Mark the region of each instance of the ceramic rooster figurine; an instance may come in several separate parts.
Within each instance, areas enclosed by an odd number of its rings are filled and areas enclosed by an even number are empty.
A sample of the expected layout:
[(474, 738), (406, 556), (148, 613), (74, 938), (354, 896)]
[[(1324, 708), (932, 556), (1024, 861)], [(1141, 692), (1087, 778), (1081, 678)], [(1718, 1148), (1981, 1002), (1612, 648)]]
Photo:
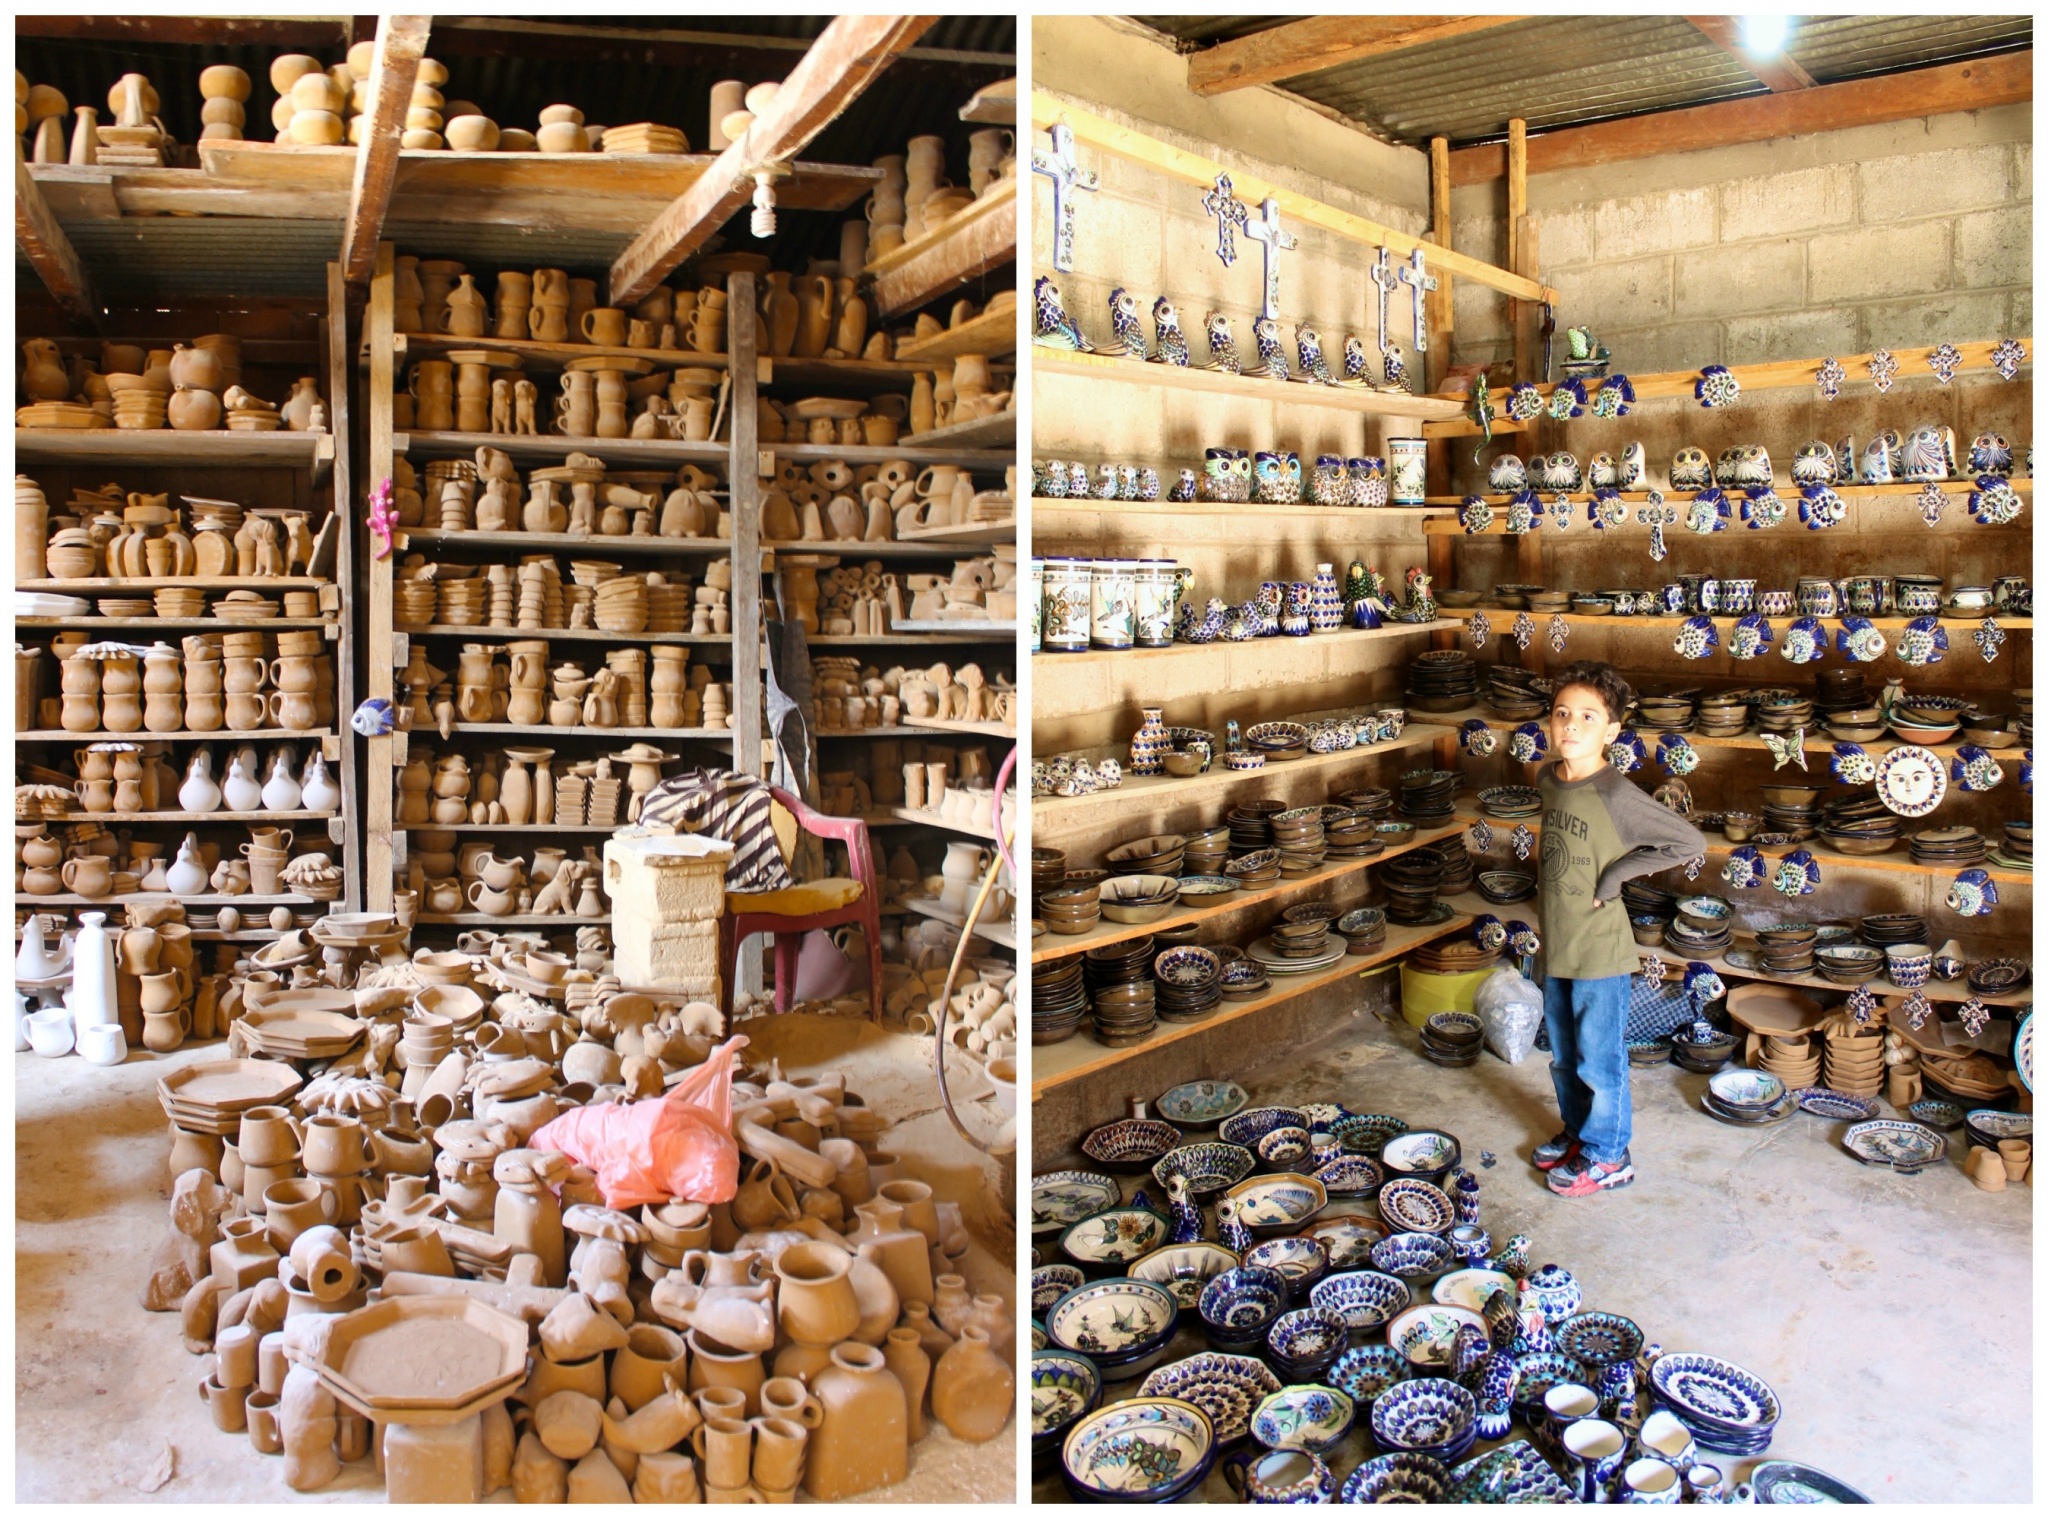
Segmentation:
[(1065, 312), (1059, 287), (1049, 278), (1041, 276), (1035, 281), (1035, 317), (1034, 342), (1048, 347), (1078, 352), (1094, 352), (1093, 347), (1083, 335), (1076, 322)]
[(1253, 330), (1260, 367), (1256, 372), (1272, 379), (1284, 381), (1289, 378), (1289, 366), (1285, 351), (1279, 340), (1277, 323), (1273, 319), (1261, 316), (1255, 320)]
[(1212, 311), (1205, 319), (1205, 330), (1211, 356), (1207, 367), (1233, 374), (1241, 374), (1241, 360), (1236, 348), (1228, 317)]
[(1189, 365), (1189, 351), (1186, 340), (1181, 330), (1177, 311), (1165, 297), (1161, 296), (1155, 301), (1153, 312), (1156, 334), (1156, 350), (1153, 355), (1153, 361), (1184, 367)]
[(1296, 341), (1301, 373), (1296, 378), (1308, 383), (1335, 384), (1323, 353), (1319, 335), (1311, 328), (1304, 325), (1296, 328)]
[(1121, 348), (1126, 356), (1143, 361), (1151, 356), (1141, 328), (1138, 305), (1134, 297), (1124, 287), (1117, 287), (1109, 296), (1110, 314), (1117, 347)]

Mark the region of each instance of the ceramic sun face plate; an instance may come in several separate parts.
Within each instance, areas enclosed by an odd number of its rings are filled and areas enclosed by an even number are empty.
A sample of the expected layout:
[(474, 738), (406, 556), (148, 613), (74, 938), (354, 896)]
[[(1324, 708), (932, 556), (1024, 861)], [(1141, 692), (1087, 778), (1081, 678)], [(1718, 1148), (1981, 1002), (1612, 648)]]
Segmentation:
[(1941, 760), (1930, 751), (1918, 745), (1902, 744), (1889, 750), (1879, 762), (1877, 770), (1877, 793), (1888, 810), (1901, 816), (1918, 817), (1933, 811), (1945, 795), (1947, 780)]

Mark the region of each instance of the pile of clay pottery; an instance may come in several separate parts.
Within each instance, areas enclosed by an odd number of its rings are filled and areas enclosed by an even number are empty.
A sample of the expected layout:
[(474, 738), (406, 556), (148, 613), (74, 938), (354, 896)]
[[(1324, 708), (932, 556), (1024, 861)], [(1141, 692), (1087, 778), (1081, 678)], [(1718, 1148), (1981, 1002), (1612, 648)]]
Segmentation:
[[(348, 140), (348, 118), (361, 110), (355, 95), (357, 75), (349, 62), (326, 67), (317, 59), (305, 54), (285, 54), (272, 59), (268, 78), (278, 97), (271, 113), (278, 143), (306, 146), (337, 146)], [(366, 87), (368, 58), (374, 44), (360, 44), (364, 54), (364, 82)]]
[[(65, 121), (71, 110), (67, 97), (53, 85), (41, 84), (32, 86), (18, 68), (16, 74), (16, 135), (29, 137), (29, 161), (37, 163), (63, 163), (66, 158)], [(91, 108), (81, 108), (90, 114)]]
[(710, 92), (708, 147), (716, 153), (743, 137), (755, 119), (779, 95), (780, 83), (775, 81), (758, 83), (749, 88), (740, 81), (728, 80), (715, 83)]
[(202, 70), (198, 80), (202, 101), (200, 141), (241, 141), (246, 123), (245, 104), (251, 92), (251, 82), (246, 72), (231, 65), (213, 65)]
[(112, 125), (96, 127), (86, 118), (81, 118), (79, 129), (74, 135), (74, 162), (79, 158), (76, 150), (89, 144), (84, 161), (104, 165), (131, 167), (163, 167), (165, 147), (172, 142), (158, 117), (160, 106), (158, 95), (145, 76), (133, 73), (122, 76), (110, 89), (107, 100)]
[(867, 337), (870, 316), (864, 299), (856, 289), (856, 277), (836, 261), (814, 260), (804, 274), (767, 269), (763, 259), (758, 304), (757, 340), (763, 352), (776, 356), (851, 358), (862, 354)]

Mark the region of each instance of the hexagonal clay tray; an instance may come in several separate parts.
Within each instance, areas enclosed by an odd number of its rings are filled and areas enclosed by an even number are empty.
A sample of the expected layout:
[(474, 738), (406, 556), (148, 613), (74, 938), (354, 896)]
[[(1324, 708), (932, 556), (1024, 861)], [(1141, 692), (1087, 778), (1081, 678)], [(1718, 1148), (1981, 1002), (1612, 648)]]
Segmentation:
[(452, 1410), (494, 1391), (506, 1391), (524, 1379), (529, 1335), (525, 1322), (467, 1297), (411, 1296), (387, 1300), (348, 1314), (335, 1325), (318, 1362), (322, 1377), (374, 1410)]

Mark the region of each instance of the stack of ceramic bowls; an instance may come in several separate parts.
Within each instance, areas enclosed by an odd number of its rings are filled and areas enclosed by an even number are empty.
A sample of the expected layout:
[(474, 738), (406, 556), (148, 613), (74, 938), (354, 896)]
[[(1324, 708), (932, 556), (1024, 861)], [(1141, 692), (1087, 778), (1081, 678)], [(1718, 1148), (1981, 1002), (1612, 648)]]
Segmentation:
[(1284, 918), (1273, 926), (1268, 943), (1273, 955), (1283, 960), (1294, 961), (1314, 960), (1324, 957), (1328, 946), (1330, 919), (1316, 914), (1301, 920), (1289, 920)]
[(1874, 980), (1882, 971), (1885, 961), (1884, 952), (1868, 946), (1852, 944), (1829, 944), (1816, 949), (1814, 957), (1816, 970), (1823, 978), (1837, 985), (1851, 986), (1862, 985)]
[(1841, 713), (1861, 710), (1867, 706), (1868, 696), (1864, 670), (1859, 664), (1842, 668), (1824, 668), (1816, 671), (1814, 706), (1825, 720)]
[(1271, 822), (1274, 815), (1287, 810), (1284, 803), (1268, 799), (1254, 799), (1233, 808), (1227, 816), (1230, 851), (1234, 858), (1269, 848), (1274, 844)]
[(1459, 777), (1458, 772), (1448, 770), (1418, 769), (1406, 772), (1400, 777), (1398, 794), (1400, 816), (1419, 822), (1439, 822), (1449, 817), (1452, 811)]
[(1195, 1492), (1209, 1474), (1219, 1448), (1212, 1419), (1199, 1407), (1175, 1397), (1131, 1398), (1085, 1415), (1071, 1426), (1058, 1455), (1065, 1487), (1076, 1502), (1121, 1504), (1135, 1501), (1172, 1503)]
[(1270, 818), (1270, 827), (1274, 844), (1280, 850), (1281, 875), (1292, 878), (1314, 873), (1324, 862), (1326, 843), (1321, 807), (1312, 805), (1283, 811)]
[(1791, 1036), (1765, 1035), (1759, 1063), (1762, 1070), (1777, 1077), (1787, 1089), (1796, 1090), (1817, 1084), (1820, 1078), (1821, 1068), (1820, 1056), (1812, 1036), (1805, 1034)]
[(1986, 859), (1988, 848), (1983, 836), (1972, 826), (1961, 824), (1916, 830), (1909, 838), (1909, 852), (1914, 863), (1957, 870), (1981, 863)]
[(1509, 905), (1527, 900), (1536, 894), (1537, 882), (1535, 875), (1527, 871), (1503, 869), (1478, 873), (1477, 882), (1480, 893), (1488, 902), (1498, 905)]
[(1468, 1451), (1477, 1438), (1477, 1402), (1473, 1394), (1458, 1383), (1440, 1378), (1414, 1378), (1387, 1389), (1373, 1403), (1372, 1424), (1375, 1441), (1382, 1451), (1428, 1456), (1448, 1465)]
[(1101, 1395), (1102, 1377), (1086, 1354), (1049, 1348), (1034, 1352), (1031, 1362), (1032, 1441), (1031, 1456), (1034, 1478), (1050, 1474), (1057, 1466), (1061, 1445), (1074, 1425), (1093, 1410)]
[(1178, 905), (1178, 879), (1172, 875), (1139, 874), (1119, 876), (1103, 881), (1098, 889), (1102, 915), (1114, 922), (1129, 925), (1150, 923), (1164, 917)]
[(1788, 1082), (1773, 1072), (1734, 1067), (1712, 1075), (1703, 1096), (1703, 1104), (1710, 1113), (1726, 1121), (1741, 1124), (1762, 1124), (1778, 1121), (1797, 1108)]
[(1700, 696), (1696, 704), (1693, 731), (1703, 737), (1730, 737), (1742, 734), (1748, 727), (1750, 719), (1750, 703), (1740, 692), (1725, 692)]
[(1393, 811), (1394, 800), (1392, 792), (1381, 787), (1359, 787), (1332, 793), (1331, 800), (1350, 809), (1358, 818), (1375, 821), (1389, 817)]
[(1223, 874), (1235, 881), (1240, 888), (1250, 890), (1272, 884), (1280, 878), (1283, 869), (1279, 849), (1269, 847), (1242, 854), (1233, 859), (1224, 867)]
[(1903, 821), (1871, 793), (1867, 792), (1835, 798), (1822, 807), (1818, 827), (1821, 835), (1831, 847), (1848, 854), (1867, 855), (1887, 852), (1893, 847), (1903, 831)]
[(1149, 936), (1089, 950), (1084, 956), (1096, 1040), (1116, 1048), (1139, 1043), (1150, 1037), (1156, 1026), (1155, 986), (1149, 975), (1149, 964), (1154, 952), (1153, 940)]
[(1864, 743), (1882, 738), (1886, 727), (1881, 710), (1875, 706), (1861, 706), (1831, 711), (1826, 714), (1825, 725), (1830, 736), (1837, 741)]
[(1082, 885), (1058, 887), (1045, 891), (1039, 899), (1038, 914), (1052, 933), (1063, 935), (1086, 934), (1098, 926), (1101, 916), (1100, 888)]
[(1768, 1448), (1782, 1410), (1776, 1394), (1767, 1383), (1742, 1368), (1709, 1355), (1671, 1351), (1652, 1361), (1649, 1376), (1653, 1400), (1679, 1418), (1701, 1447), (1730, 1455), (1756, 1455)]
[(1178, 876), (1181, 872), (1186, 843), (1180, 834), (1164, 834), (1130, 841), (1112, 848), (1104, 857), (1106, 866), (1114, 876), (1148, 875), (1153, 876)]
[(106, 376), (112, 396), (113, 420), (116, 428), (127, 430), (155, 430), (166, 426), (169, 388), (160, 389), (145, 376), (123, 374)]
[(1789, 733), (1797, 729), (1810, 730), (1814, 725), (1815, 704), (1812, 698), (1794, 692), (1782, 690), (1769, 690), (1759, 693), (1754, 719), (1761, 732)]
[(1795, 840), (1809, 838), (1814, 834), (1820, 820), (1817, 803), (1824, 789), (1818, 785), (1768, 784), (1760, 788), (1763, 799), (1762, 815), (1766, 830), (1790, 835)]
[(1815, 964), (1816, 926), (1810, 923), (1779, 924), (1756, 934), (1758, 947), (1765, 969), (1775, 974), (1803, 975), (1812, 973)]
[(1679, 899), (1674, 904), (1675, 915), (1666, 931), (1666, 944), (1691, 958), (1706, 958), (1721, 953), (1732, 940), (1733, 905), (1723, 898), (1703, 894)]
[(1476, 1062), (1483, 1048), (1483, 1027), (1476, 1015), (1460, 1012), (1445, 1012), (1431, 1015), (1421, 1030), (1420, 1043), (1425, 1056), (1437, 1065), (1450, 1067), (1468, 1066)]
[(1680, 1027), (1670, 1035), (1671, 1060), (1682, 1068), (1699, 1074), (1711, 1074), (1721, 1069), (1732, 1055), (1738, 1041), (1735, 1033), (1722, 1031), (1710, 1024), (1697, 1023)]
[(1034, 967), (1031, 1003), (1033, 1044), (1055, 1043), (1072, 1036), (1088, 1012), (1088, 998), (1084, 982), (1082, 957), (1077, 955)]
[(1479, 686), (1478, 668), (1470, 653), (1459, 649), (1428, 651), (1410, 662), (1407, 673), (1407, 704), (1412, 710), (1433, 713), (1459, 711), (1477, 704)]
[(1633, 726), (1640, 732), (1660, 733), (1692, 731), (1695, 721), (1695, 692), (1683, 692), (1665, 695), (1642, 694), (1637, 701)]
[(1219, 873), (1230, 857), (1230, 830), (1224, 827), (1215, 827), (1184, 835), (1184, 849), (1181, 873), (1193, 875), (1211, 875)]
[(1348, 1345), (1348, 1327), (1343, 1317), (1332, 1310), (1306, 1306), (1281, 1315), (1267, 1330), (1265, 1358), (1285, 1384), (1310, 1385), (1318, 1383)]
[(1967, 983), (1972, 992), (1980, 996), (2002, 996), (2016, 991), (2028, 984), (2031, 974), (2028, 962), (2015, 958), (1999, 958), (1974, 962), (1969, 965), (1966, 972)]
[(437, 1065), (452, 1051), (454, 1040), (453, 1022), (450, 1018), (415, 1012), (404, 1020), (399, 1049), (399, 1061), (405, 1072), (406, 1096), (417, 1096), (417, 1088), (423, 1088)]
[(1549, 682), (1534, 672), (1501, 662), (1487, 665), (1488, 705), (1490, 713), (1497, 718), (1517, 722), (1542, 719), (1549, 711)]
[(1039, 900), (1047, 891), (1056, 890), (1064, 884), (1066, 857), (1062, 850), (1034, 846), (1031, 852), (1031, 887), (1032, 915), (1037, 917)]
[(2013, 819), (2003, 824), (2003, 838), (2000, 848), (1990, 852), (1991, 862), (2007, 868), (2031, 870), (2031, 820)]
[(1411, 1178), (1441, 1185), (1445, 1176), (1460, 1162), (1462, 1152), (1459, 1140), (1448, 1132), (1431, 1130), (1411, 1130), (1388, 1138), (1382, 1146), (1378, 1158), (1389, 1179)]
[(1326, 860), (1369, 858), (1383, 851), (1386, 846), (1376, 832), (1375, 821), (1351, 808), (1330, 803), (1322, 809)]
[(1269, 762), (1285, 762), (1303, 758), (1307, 753), (1308, 731), (1304, 724), (1282, 721), (1255, 724), (1244, 732), (1244, 741), (1247, 749), (1262, 756)]
[(1285, 1236), (1261, 1242), (1245, 1253), (1243, 1264), (1277, 1270), (1288, 1281), (1291, 1302), (1299, 1306), (1309, 1301), (1312, 1290), (1329, 1272), (1329, 1257), (1326, 1247), (1318, 1240), (1305, 1236)]
[(1482, 810), (1488, 818), (1515, 820), (1536, 816), (1541, 810), (1541, 796), (1537, 788), (1526, 786), (1498, 786), (1482, 789), (1479, 794)]
[(1221, 962), (1213, 951), (1191, 944), (1167, 949), (1156, 956), (1152, 968), (1157, 1016), (1164, 1021), (1179, 1023), (1198, 1022), (1212, 1014), (1221, 1003)]
[(1362, 955), (1373, 953), (1385, 944), (1387, 920), (1383, 909), (1372, 907), (1362, 907), (1346, 912), (1335, 921), (1333, 929), (1344, 938), (1347, 954)]
[(1439, 894), (1447, 896), (1472, 889), (1476, 877), (1477, 863), (1467, 849), (1464, 835), (1459, 833), (1435, 842), (1431, 847), (1442, 863), (1438, 886)]
[(1230, 960), (1222, 964), (1219, 981), (1220, 994), (1227, 999), (1241, 1001), (1261, 996), (1271, 989), (1271, 977), (1264, 965), (1248, 958)]
[(1386, 917), (1390, 923), (1409, 925), (1427, 923), (1435, 916), (1437, 887), (1441, 878), (1442, 858), (1431, 848), (1417, 848), (1388, 861), (1379, 868), (1380, 881), (1387, 894)]
[(1867, 1035), (1855, 1036), (1829, 1033), (1822, 1036), (1822, 1082), (1829, 1090), (1859, 1097), (1874, 1097), (1883, 1088), (1885, 1077), (1883, 1038), (1881, 1032), (1874, 1030)]
[(1280, 1273), (1267, 1267), (1240, 1266), (1223, 1271), (1210, 1279), (1199, 1297), (1197, 1309), (1207, 1341), (1213, 1349), (1232, 1354), (1256, 1355), (1264, 1349), (1267, 1332), (1286, 1309), (1290, 1294), (1288, 1283)]

